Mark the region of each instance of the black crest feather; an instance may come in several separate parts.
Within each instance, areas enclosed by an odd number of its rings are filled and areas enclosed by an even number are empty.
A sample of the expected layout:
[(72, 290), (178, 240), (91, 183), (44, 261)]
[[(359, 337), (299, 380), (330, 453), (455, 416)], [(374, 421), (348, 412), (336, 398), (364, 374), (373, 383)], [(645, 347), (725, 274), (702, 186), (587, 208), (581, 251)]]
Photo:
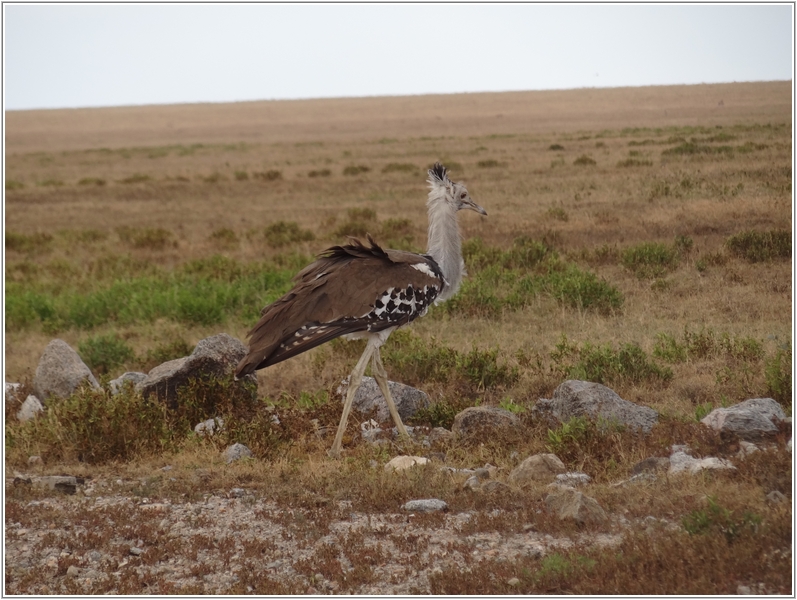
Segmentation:
[(447, 178), (447, 169), (440, 162), (436, 162), (432, 168), (428, 172), (430, 177), (437, 180), (441, 183), (445, 182)]

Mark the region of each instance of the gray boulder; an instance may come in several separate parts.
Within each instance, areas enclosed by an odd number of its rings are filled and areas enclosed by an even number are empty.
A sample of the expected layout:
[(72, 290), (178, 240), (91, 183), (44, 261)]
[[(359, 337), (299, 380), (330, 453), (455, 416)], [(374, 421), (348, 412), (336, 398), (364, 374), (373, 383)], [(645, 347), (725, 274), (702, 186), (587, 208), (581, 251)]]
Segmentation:
[(33, 395), (29, 395), (26, 400), (22, 404), (20, 409), (16, 414), (17, 419), (21, 422), (25, 422), (35, 417), (40, 412), (43, 410), (43, 406), (37, 397)]
[(248, 458), (253, 456), (251, 450), (246, 446), (239, 443), (235, 443), (227, 448), (224, 453), (224, 455), (227, 465), (243, 458)]
[[(178, 390), (187, 385), (193, 380), (208, 376), (223, 379), (233, 379), (235, 369), (238, 363), (247, 353), (247, 348), (243, 343), (227, 334), (223, 333), (201, 340), (197, 345), (191, 355), (166, 362), (152, 369), (145, 379), (136, 384), (136, 390), (144, 396), (155, 395), (172, 408), (176, 408)], [(250, 374), (235, 382), (241, 386), (257, 382), (256, 375)], [(252, 394), (256, 394), (256, 387), (252, 389)]]
[(702, 471), (716, 472), (736, 469), (729, 461), (715, 457), (709, 457), (698, 459), (691, 456), (682, 450), (676, 450), (669, 458), (670, 464), (668, 472), (670, 475), (681, 474), (696, 474)]
[[(375, 379), (367, 376), (362, 378), (362, 382), (355, 395), (352, 406), (358, 411), (366, 415), (372, 415), (377, 422), (392, 421), (386, 401)], [(430, 400), (426, 393), (416, 388), (388, 380), (388, 388), (396, 406), (398, 412), (402, 420), (411, 418), (418, 410), (429, 406)], [(341, 384), (337, 391), (341, 396), (342, 401), (345, 401), (349, 381), (347, 377)]]
[(579, 524), (587, 524), (602, 525), (608, 521), (608, 517), (596, 500), (570, 487), (555, 485), (551, 493), (546, 496), (545, 500), (546, 508), (549, 513), (554, 514), (561, 520), (572, 520)]
[(402, 510), (409, 512), (419, 512), (423, 513), (443, 511), (448, 511), (448, 506), (445, 501), (437, 499), (421, 499), (419, 500), (413, 500), (409, 501), (402, 506)]
[(602, 418), (612, 423), (616, 423), (634, 429), (649, 433), (658, 418), (658, 412), (648, 407), (638, 405), (623, 399), (615, 392), (609, 388), (600, 384), (576, 380), (568, 380), (559, 385), (554, 392), (551, 402), (551, 412), (560, 422), (568, 422), (571, 418), (582, 416), (594, 421)]
[(565, 466), (559, 458), (553, 454), (536, 454), (528, 457), (510, 472), (508, 479), (510, 483), (520, 487), (536, 482), (550, 482), (554, 480), (557, 475), (567, 472)]
[(504, 431), (518, 428), (521, 424), (519, 419), (514, 413), (499, 407), (487, 406), (467, 407), (455, 417), (451, 432), (458, 435), (466, 436), (478, 433)]
[(109, 384), (112, 396), (118, 394), (129, 381), (134, 386), (143, 381), (147, 378), (147, 374), (140, 372), (126, 372), (117, 378), (110, 381)]
[(86, 383), (96, 390), (100, 388), (99, 383), (74, 349), (61, 339), (53, 339), (46, 347), (41, 357), (35, 372), (33, 383), (35, 394), (39, 399), (45, 400), (51, 396), (66, 398), (75, 392), (81, 384)]
[(702, 423), (721, 433), (733, 433), (745, 440), (757, 440), (767, 435), (776, 433), (778, 429), (773, 420), (779, 421), (785, 419), (785, 414), (779, 403), (770, 398), (758, 398), (747, 400), (727, 408), (716, 408), (700, 421)]

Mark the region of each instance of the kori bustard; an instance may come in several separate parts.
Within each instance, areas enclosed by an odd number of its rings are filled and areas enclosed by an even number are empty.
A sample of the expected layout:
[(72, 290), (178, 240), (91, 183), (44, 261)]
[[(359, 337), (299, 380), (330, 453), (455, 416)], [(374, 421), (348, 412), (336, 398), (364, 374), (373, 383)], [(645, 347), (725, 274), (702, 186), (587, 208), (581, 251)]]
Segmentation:
[(458, 210), (469, 209), (486, 216), (486, 211), (472, 200), (465, 185), (449, 180), (446, 168), (438, 162), (428, 172), (429, 194), (427, 203), (429, 219), (427, 254), (383, 249), (367, 234), (367, 244), (352, 238), (349, 244), (332, 247), (321, 253), (318, 259), (294, 276), (295, 285), (291, 291), (261, 311), (261, 318), (249, 333), (249, 353), (237, 365), (236, 376), (240, 377), (290, 358), (340, 336), (350, 339), (367, 339), (366, 347), (350, 376), (348, 390), (339, 426), (329, 455), (335, 457), (339, 456), (349, 411), (370, 359), (373, 374), (385, 398), (388, 408), (401, 436), (408, 435), (393, 401), (379, 350), (393, 331), (424, 315), (432, 303), (440, 303), (456, 294), (465, 273), (457, 215)]

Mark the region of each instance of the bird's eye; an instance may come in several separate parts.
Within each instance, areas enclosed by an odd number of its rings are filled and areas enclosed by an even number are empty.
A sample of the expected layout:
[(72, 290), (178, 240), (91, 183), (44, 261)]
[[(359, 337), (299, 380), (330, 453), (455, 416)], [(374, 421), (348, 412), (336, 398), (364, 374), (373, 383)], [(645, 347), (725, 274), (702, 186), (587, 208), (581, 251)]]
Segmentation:
[(467, 195), (467, 193), (466, 192), (462, 192), (460, 195), (460, 199), (465, 199)]

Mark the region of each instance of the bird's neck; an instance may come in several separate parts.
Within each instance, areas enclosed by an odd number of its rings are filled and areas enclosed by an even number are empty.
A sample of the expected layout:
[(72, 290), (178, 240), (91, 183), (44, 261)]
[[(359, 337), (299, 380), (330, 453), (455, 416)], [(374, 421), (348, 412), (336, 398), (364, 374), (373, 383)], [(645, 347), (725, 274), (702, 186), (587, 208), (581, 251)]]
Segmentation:
[(438, 297), (437, 302), (444, 301), (456, 294), (465, 273), (463, 260), (461, 254), (461, 238), (457, 218), (457, 211), (448, 202), (430, 197), (428, 204), (429, 212), (428, 247), (427, 253), (433, 258), (440, 268), (447, 285)]

